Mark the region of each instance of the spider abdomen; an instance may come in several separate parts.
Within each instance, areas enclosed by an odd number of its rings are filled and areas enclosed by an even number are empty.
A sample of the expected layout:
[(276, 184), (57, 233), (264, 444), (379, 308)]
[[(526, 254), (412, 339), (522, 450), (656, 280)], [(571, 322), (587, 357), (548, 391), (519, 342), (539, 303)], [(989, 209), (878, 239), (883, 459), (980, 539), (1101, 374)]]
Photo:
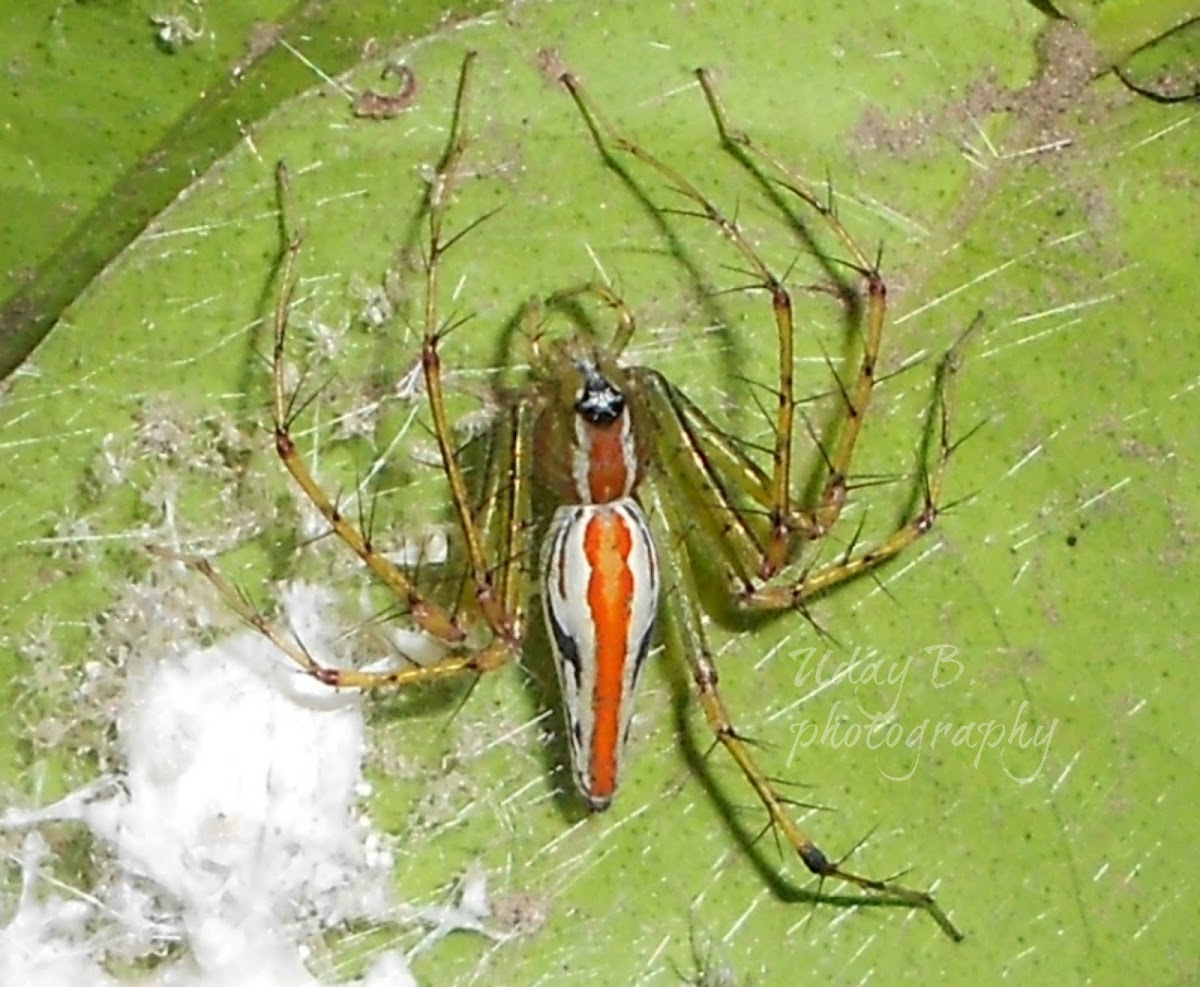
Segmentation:
[(606, 809), (615, 793), (634, 706), (634, 696), (651, 640), (657, 611), (659, 590), (659, 559), (648, 523), (640, 505), (627, 496), (604, 504), (564, 505), (555, 512), (543, 559), (543, 607), (561, 689), (575, 783), (593, 809)]

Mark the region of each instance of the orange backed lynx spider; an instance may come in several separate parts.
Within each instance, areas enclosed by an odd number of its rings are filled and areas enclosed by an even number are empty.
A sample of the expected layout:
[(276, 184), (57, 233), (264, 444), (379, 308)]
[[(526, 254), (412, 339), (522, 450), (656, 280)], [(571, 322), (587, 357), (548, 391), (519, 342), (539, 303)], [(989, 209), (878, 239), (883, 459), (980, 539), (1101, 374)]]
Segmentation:
[[(924, 499), (911, 518), (876, 544), (860, 550), (853, 543), (831, 564), (798, 566), (799, 555), (836, 526), (848, 496), (851, 465), (876, 380), (887, 312), (885, 280), (825, 201), (744, 135), (730, 128), (708, 73), (696, 73), (725, 149), (758, 157), (779, 174), (778, 187), (807, 205), (841, 243), (866, 290), (861, 360), (853, 384), (841, 388), (846, 418), (825, 459), (825, 478), (812, 506), (801, 505), (793, 490), (793, 449), (796, 418), (792, 301), (787, 290), (731, 220), (675, 169), (619, 133), (569, 72), (560, 78), (607, 163), (624, 153), (658, 174), (731, 243), (771, 301), (780, 355), (770, 467), (762, 468), (658, 371), (619, 362), (635, 333), (634, 313), (607, 287), (593, 283), (550, 297), (550, 307), (590, 300), (616, 313), (616, 329), (607, 340), (582, 328), (568, 338), (547, 339), (539, 330), (540, 303), (530, 303), (520, 317), (530, 344), (530, 370), (524, 386), (501, 393), (483, 480), (475, 490), (461, 464), (445, 402), (439, 345), (451, 327), (437, 316), (439, 266), (446, 252), (479, 222), (447, 235), (444, 223), (467, 144), (467, 100), (474, 53), (462, 62), (447, 143), (427, 191), (422, 363), (428, 406), (466, 563), (463, 589), (454, 605), (444, 606), (420, 592), (414, 575), (375, 548), (367, 525), (352, 523), (316, 479), (292, 438), (298, 398), (286, 389), (285, 341), (301, 238), (283, 221), (287, 242), (274, 316), (273, 407), (275, 446), (284, 466), (333, 531), (399, 601), (414, 626), (446, 647), (437, 663), (370, 672), (322, 665), (295, 639), (280, 632), (203, 559), (188, 560), (212, 580), (238, 611), (309, 675), (335, 688), (389, 689), (490, 672), (519, 657), (525, 644), (533, 567), (562, 693), (574, 783), (594, 811), (608, 807), (618, 787), (639, 678), (656, 631), (660, 605), (669, 602), (704, 715), (717, 742), (735, 761), (768, 813), (771, 825), (815, 876), (852, 883), (870, 900), (924, 911), (956, 942), (963, 936), (928, 892), (854, 873), (826, 856), (790, 816), (787, 801), (757, 764), (722, 698), (692, 579), (697, 552), (710, 553), (727, 572), (734, 604), (749, 611), (803, 610), (808, 600), (895, 557), (933, 527), (950, 454), (950, 388), (969, 329), (940, 363), (935, 392), (936, 461), (924, 476)], [(535, 556), (534, 486), (558, 503)], [(280, 166), (280, 201), (286, 200), (286, 171)], [(684, 540), (664, 536), (669, 530), (689, 532)]]

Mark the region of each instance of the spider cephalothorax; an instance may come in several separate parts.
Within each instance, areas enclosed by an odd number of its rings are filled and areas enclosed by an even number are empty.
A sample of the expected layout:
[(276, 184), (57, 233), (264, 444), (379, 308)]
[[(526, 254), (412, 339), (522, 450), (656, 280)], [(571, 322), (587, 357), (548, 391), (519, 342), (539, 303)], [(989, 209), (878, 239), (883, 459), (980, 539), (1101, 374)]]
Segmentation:
[(538, 483), (561, 503), (601, 503), (632, 495), (645, 472), (650, 450), (644, 436), (645, 420), (626, 374), (612, 361), (577, 338), (545, 347), (535, 347), (535, 399), (539, 406), (535, 431), (535, 471)]

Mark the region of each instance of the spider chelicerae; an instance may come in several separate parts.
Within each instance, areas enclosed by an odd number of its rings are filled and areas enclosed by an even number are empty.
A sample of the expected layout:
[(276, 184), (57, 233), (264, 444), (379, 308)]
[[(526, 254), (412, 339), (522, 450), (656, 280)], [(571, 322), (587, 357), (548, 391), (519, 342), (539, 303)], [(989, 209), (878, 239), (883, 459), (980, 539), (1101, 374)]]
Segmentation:
[[(852, 464), (876, 380), (887, 315), (886, 286), (881, 272), (845, 228), (831, 205), (745, 134), (731, 128), (708, 72), (696, 72), (723, 147), (742, 159), (755, 158), (774, 172), (778, 188), (809, 208), (850, 255), (846, 264), (862, 279), (861, 357), (853, 380), (840, 387), (845, 421), (824, 453), (824, 477), (809, 505), (793, 489), (793, 449), (799, 414), (794, 389), (794, 331), (791, 295), (737, 226), (679, 171), (621, 134), (596, 107), (578, 78), (566, 71), (559, 80), (576, 104), (591, 137), (610, 166), (625, 154), (658, 174), (731, 244), (771, 302), (778, 341), (779, 369), (769, 463), (761, 465), (657, 370), (621, 363), (637, 327), (633, 312), (607, 285), (591, 283), (528, 304), (517, 319), (530, 348), (527, 380), (499, 391), (481, 468), (467, 470), (447, 411), (440, 348), (451, 326), (437, 315), (439, 267), (445, 255), (471, 228), (449, 235), (445, 222), (468, 141), (468, 97), (475, 54), (463, 59), (446, 145), (426, 193), (422, 367), (429, 412), (465, 561), (460, 590), (449, 605), (422, 591), (414, 574), (375, 546), (369, 525), (350, 519), (315, 477), (291, 435), (302, 404), (287, 384), (285, 345), (301, 238), (287, 222), (285, 168), (278, 173), (286, 243), (274, 320), (272, 399), (275, 445), (282, 464), (335, 533), (397, 599), (411, 624), (445, 647), (436, 663), (367, 671), (321, 665), (296, 639), (279, 631), (204, 559), (188, 560), (213, 581), (238, 611), (309, 675), (335, 688), (402, 688), (497, 670), (518, 657), (527, 643), (531, 585), (535, 580), (561, 689), (574, 783), (594, 811), (608, 807), (619, 785), (639, 678), (659, 626), (660, 605), (672, 606), (676, 636), (714, 740), (730, 754), (770, 816), (770, 824), (813, 874), (853, 884), (872, 900), (924, 910), (956, 942), (963, 936), (929, 893), (856, 873), (827, 857), (793, 819), (787, 801), (757, 763), (723, 700), (694, 582), (697, 571), (725, 570), (733, 606), (748, 611), (804, 610), (808, 600), (880, 566), (930, 531), (938, 513), (946, 467), (955, 446), (950, 440), (950, 388), (969, 329), (939, 363), (931, 423), (934, 450), (918, 507), (905, 522), (875, 544), (859, 548), (856, 538), (829, 564), (805, 563), (805, 550), (837, 526), (849, 493)], [(615, 328), (607, 338), (584, 322), (566, 337), (544, 332), (545, 313), (587, 302), (615, 313)], [(558, 505), (545, 527), (535, 518), (535, 492)], [(533, 541), (543, 527), (540, 552)]]

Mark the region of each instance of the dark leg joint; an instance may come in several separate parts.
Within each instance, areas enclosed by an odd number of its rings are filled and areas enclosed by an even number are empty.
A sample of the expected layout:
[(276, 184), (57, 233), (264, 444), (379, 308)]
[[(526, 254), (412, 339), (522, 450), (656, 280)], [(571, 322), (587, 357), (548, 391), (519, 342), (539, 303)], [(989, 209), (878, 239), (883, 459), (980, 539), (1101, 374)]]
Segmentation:
[(318, 681), (325, 685), (335, 688), (339, 688), (341, 684), (341, 674), (339, 669), (323, 667), (316, 667), (310, 670), (313, 677)]
[(490, 605), (495, 602), (495, 592), (490, 578), (484, 577), (477, 585), (475, 592), (476, 599), (482, 609), (486, 609)]
[(694, 678), (698, 686), (702, 690), (706, 691), (710, 690), (718, 684), (718, 675), (716, 670), (712, 663), (706, 660), (702, 660), (697, 663), (694, 673)]
[(813, 874), (824, 877), (836, 872), (836, 867), (832, 864), (820, 849), (814, 845), (809, 845), (800, 849), (799, 853), (804, 864)]
[(922, 535), (931, 530), (934, 524), (937, 514), (936, 508), (931, 502), (924, 509), (917, 519), (916, 526), (916, 532)]
[(436, 370), (440, 367), (440, 358), (437, 351), (438, 338), (436, 334), (431, 334), (425, 338), (422, 349), (422, 362), (424, 369), (428, 372)]
[[(845, 503), (847, 492), (846, 476), (838, 471), (831, 474), (826, 486), (826, 503), (841, 508)], [(854, 417), (854, 410), (852, 404), (849, 409), (852, 417)]]

